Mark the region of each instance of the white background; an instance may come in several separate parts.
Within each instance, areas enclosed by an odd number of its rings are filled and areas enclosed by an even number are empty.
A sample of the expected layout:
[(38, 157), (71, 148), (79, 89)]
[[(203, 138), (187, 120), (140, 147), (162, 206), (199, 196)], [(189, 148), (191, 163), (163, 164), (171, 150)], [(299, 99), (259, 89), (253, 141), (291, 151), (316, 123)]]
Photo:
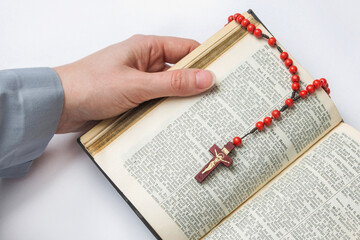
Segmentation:
[[(360, 30), (359, 1), (313, 1), (226, 1), (204, 0), (161, 1), (69, 0), (54, 1), (42, 0), (23, 1), (9, 0), (0, 0), (0, 69), (26, 67), (48, 66), (53, 67), (74, 61), (106, 46), (123, 40), (136, 33), (174, 36), (190, 38), (202, 42), (221, 28), (226, 22), (229, 14), (253, 9), (277, 39), (314, 78), (326, 77), (330, 85), (332, 98), (346, 122), (360, 130), (360, 108), (359, 99), (360, 81), (359, 76)], [(27, 176), (20, 179), (0, 180), (0, 240), (34, 239), (38, 240), (47, 239), (153, 239), (152, 235), (110, 184), (76, 143), (77, 134), (55, 135), (42, 157), (36, 160)]]

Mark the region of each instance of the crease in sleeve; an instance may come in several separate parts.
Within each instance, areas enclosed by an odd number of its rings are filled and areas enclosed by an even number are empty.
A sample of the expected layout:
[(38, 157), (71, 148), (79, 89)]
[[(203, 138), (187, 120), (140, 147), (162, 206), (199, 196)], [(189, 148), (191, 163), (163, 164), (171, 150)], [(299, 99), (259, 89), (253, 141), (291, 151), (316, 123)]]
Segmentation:
[(50, 68), (30, 68), (26, 69), (16, 69), (0, 71), (0, 177), (17, 177), (25, 175), (29, 168), (32, 161), (40, 156), (55, 133), (62, 112), (64, 101), (64, 94), (60, 79), (55, 71)]

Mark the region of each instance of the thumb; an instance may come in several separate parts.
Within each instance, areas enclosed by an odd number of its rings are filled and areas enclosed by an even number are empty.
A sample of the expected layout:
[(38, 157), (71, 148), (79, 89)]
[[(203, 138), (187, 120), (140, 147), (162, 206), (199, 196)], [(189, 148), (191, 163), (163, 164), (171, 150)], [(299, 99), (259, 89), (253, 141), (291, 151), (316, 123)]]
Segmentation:
[(198, 94), (207, 90), (213, 86), (215, 82), (215, 78), (213, 74), (209, 71), (197, 69), (179, 69), (181, 70), (164, 71), (166, 72), (148, 73), (148, 75), (147, 86), (149, 95), (149, 99), (167, 96), (189, 96)]

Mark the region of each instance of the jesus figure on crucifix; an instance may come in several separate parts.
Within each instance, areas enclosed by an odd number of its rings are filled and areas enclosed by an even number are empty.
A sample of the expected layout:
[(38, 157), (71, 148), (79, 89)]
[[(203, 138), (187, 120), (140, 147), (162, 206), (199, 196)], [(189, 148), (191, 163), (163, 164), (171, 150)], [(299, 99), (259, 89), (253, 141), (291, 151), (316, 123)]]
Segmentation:
[(214, 167), (218, 162), (222, 162), (227, 164), (231, 163), (229, 161), (224, 159), (225, 155), (223, 152), (218, 153), (216, 149), (215, 150), (215, 154), (216, 154), (214, 159), (212, 160), (204, 171), (202, 171), (202, 175), (203, 174), (208, 171), (214, 168)]
[(206, 164), (203, 168), (195, 177), (196, 180), (200, 183), (221, 163), (228, 167), (232, 164), (233, 160), (227, 155), (233, 150), (234, 146), (231, 142), (228, 142), (221, 150), (215, 143), (209, 150), (214, 156), (211, 160), (211, 161)]

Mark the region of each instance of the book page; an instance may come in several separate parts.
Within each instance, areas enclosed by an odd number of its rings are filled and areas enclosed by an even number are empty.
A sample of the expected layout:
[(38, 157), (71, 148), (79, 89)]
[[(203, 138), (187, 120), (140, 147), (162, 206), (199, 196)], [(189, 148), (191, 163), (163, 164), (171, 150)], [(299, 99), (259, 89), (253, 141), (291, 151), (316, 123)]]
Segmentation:
[(231, 216), (214, 229), (205, 239), (247, 239), (251, 238), (258, 239), (360, 239), (360, 132), (345, 123), (340, 125), (282, 173)]
[[(251, 135), (243, 141), (243, 146), (235, 149), (229, 155), (235, 162), (228, 168), (220, 165), (201, 185), (193, 178), (212, 157), (209, 149), (215, 142), (220, 148), (235, 136), (242, 136), (254, 127), (256, 122), (271, 114), (272, 109), (279, 109), (291, 94), (291, 75), (280, 59), (278, 51), (268, 46), (267, 41), (256, 38), (252, 35), (247, 35), (228, 51), (206, 68), (216, 75), (217, 81), (216, 86), (202, 95), (185, 98), (169, 98), (153, 110), (95, 156), (95, 160), (99, 165), (135, 206), (160, 236), (165, 239), (198, 239), (206, 233), (312, 145), (340, 122), (341, 118), (331, 100), (322, 89), (306, 99), (295, 103), (293, 108), (282, 113), (281, 121), (274, 121), (272, 126)], [(314, 79), (296, 62), (303, 87)]]

